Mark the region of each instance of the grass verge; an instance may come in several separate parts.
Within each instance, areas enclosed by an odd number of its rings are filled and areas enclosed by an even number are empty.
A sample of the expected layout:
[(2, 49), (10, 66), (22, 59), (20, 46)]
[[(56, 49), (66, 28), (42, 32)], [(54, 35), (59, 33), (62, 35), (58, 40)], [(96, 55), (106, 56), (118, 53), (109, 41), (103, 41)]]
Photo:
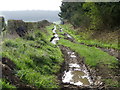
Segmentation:
[[(58, 72), (63, 61), (62, 54), (60, 50), (57, 46), (50, 43), (49, 41), (52, 35), (52, 32), (49, 30), (47, 30), (51, 27), (46, 27), (46, 29), (44, 30), (37, 30), (23, 38), (17, 38), (13, 40), (14, 39), (5, 39), (2, 44), (2, 49), (3, 49), (2, 53), (0, 53), (3, 56), (1, 57), (6, 57), (13, 61), (16, 65), (17, 69), (16, 67), (15, 75), (19, 76), (21, 80), (25, 83), (30, 85), (35, 86), (38, 88), (57, 88), (59, 87), (56, 75), (54, 75)], [(4, 84), (3, 83), (3, 88), (4, 86), (9, 88), (9, 86)]]
[(66, 32), (72, 36), (77, 42), (81, 43), (85, 43), (87, 45), (91, 45), (99, 47), (110, 48), (117, 49), (115, 50), (120, 50), (120, 47), (118, 47), (119, 45), (118, 44), (120, 43), (116, 42), (118, 43), (114, 42), (116, 43), (111, 42), (110, 44), (110, 42), (106, 43), (108, 41), (104, 42), (96, 39), (87, 39), (89, 36), (90, 38), (90, 36), (92, 32), (93, 31), (85, 31), (87, 32), (83, 31), (85, 32), (80, 32), (78, 33), (76, 29), (75, 31), (72, 27), (72, 25), (68, 24), (62, 25), (63, 29), (64, 27), (64, 32)]

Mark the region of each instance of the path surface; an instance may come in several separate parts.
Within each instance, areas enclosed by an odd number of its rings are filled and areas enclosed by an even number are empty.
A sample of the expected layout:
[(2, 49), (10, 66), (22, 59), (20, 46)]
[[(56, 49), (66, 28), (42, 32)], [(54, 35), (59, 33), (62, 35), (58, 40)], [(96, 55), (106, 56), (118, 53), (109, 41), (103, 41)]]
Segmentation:
[[(93, 81), (90, 76), (89, 72), (86, 66), (83, 61), (83, 58), (80, 58), (78, 54), (74, 52), (67, 47), (63, 46), (60, 46), (61, 50), (64, 55), (65, 62), (64, 71), (64, 72), (61, 78), (62, 78), (62, 81), (64, 85), (64, 87), (69, 87), (65, 84), (70, 84), (78, 86), (83, 87), (88, 87), (92, 86), (94, 82)], [(69, 86), (70, 87), (70, 85)]]
[[(94, 88), (92, 87), (97, 86), (103, 83), (101, 83), (101, 82), (94, 79), (91, 76), (88, 69), (85, 64), (84, 61), (84, 59), (79, 57), (79, 55), (75, 52), (70, 49), (70, 48), (63, 46), (59, 46), (64, 56), (64, 61), (65, 59), (64, 66), (64, 71), (62, 73), (61, 78), (60, 76), (61, 80), (61, 81), (63, 85), (63, 87), (69, 87), (69, 89), (72, 85), (83, 88)], [(54, 26), (53, 33), (56, 33), (52, 35), (55, 35), (52, 38), (51, 43), (56, 44), (59, 39), (55, 39), (60, 37), (58, 35), (56, 32), (57, 28), (56, 30), (56, 26)], [(75, 42), (74, 40), (69, 34), (65, 33), (64, 34), (64, 35), (66, 38), (67, 39), (73, 42)], [(61, 27), (60, 30), (61, 31), (63, 32), (63, 30), (61, 30)]]

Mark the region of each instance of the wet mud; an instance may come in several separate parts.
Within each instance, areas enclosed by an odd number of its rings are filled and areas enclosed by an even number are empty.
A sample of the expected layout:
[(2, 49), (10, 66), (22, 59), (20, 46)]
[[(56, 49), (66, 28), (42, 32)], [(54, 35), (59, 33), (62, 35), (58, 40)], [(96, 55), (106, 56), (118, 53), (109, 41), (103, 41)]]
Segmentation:
[(89, 90), (90, 88), (90, 90), (94, 89), (98, 89), (102, 88), (103, 83), (97, 78), (99, 77), (95, 76), (95, 71), (93, 75), (93, 70), (91, 73), (90, 71), (92, 70), (88, 70), (90, 69), (86, 66), (88, 65), (85, 65), (84, 60), (84, 58), (81, 58), (77, 53), (73, 51), (69, 48), (62, 45), (60, 46), (59, 46), (64, 56), (65, 61), (64, 62), (61, 69), (60, 74), (58, 76), (60, 80), (60, 84), (61, 88), (69, 89), (73, 88), (78, 89), (83, 89), (81, 90), (85, 89)]

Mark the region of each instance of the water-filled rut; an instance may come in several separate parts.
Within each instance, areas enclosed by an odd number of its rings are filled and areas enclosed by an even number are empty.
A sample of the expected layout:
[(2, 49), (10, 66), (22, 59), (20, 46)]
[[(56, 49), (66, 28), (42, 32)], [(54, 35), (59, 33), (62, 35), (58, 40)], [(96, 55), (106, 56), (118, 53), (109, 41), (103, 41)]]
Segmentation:
[(79, 55), (67, 47), (64, 46), (60, 46), (61, 50), (64, 55), (65, 63), (63, 76), (62, 74), (62, 83), (67, 84), (65, 83), (70, 84), (78, 86), (89, 86), (93, 85), (93, 82), (91, 78), (88, 70), (87, 69), (86, 65), (85, 65), (83, 60), (85, 59), (79, 57)]

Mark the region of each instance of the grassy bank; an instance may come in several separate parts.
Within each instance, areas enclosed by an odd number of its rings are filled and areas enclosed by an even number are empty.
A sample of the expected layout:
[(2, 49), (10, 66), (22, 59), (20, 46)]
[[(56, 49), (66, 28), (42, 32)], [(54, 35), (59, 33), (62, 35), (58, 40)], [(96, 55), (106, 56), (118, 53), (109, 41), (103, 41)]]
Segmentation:
[(0, 86), (1, 84), (0, 89), (5, 88), (9, 88), (11, 90), (17, 88), (15, 86), (10, 84), (10, 83), (5, 80), (0, 80)]
[[(115, 39), (112, 39), (112, 41), (110, 40), (106, 40), (106, 38), (103, 39), (105, 40), (93, 39), (92, 40), (91, 35), (96, 31), (88, 30), (78, 30), (81, 28), (75, 29), (77, 30), (73, 29), (72, 25), (68, 24), (62, 25), (63, 29), (64, 27), (64, 32), (66, 32), (72, 36), (73, 38), (74, 36), (74, 39), (80, 43), (83, 43), (87, 45), (91, 45), (99, 47), (110, 48), (117, 49), (115, 50), (120, 50), (120, 47), (118, 47), (118, 43), (119, 45), (118, 41), (118, 37), (117, 36), (115, 41)], [(106, 35), (108, 34), (107, 32)]]
[[(3, 50), (1, 54), (3, 58), (4, 57), (8, 58), (11, 60), (16, 64), (15, 75), (19, 77), (23, 82), (30, 85), (35, 86), (38, 88), (59, 88), (57, 78), (55, 74), (59, 71), (61, 63), (63, 62), (62, 54), (60, 50), (57, 46), (50, 43), (49, 41), (52, 35), (52, 32), (48, 29), (51, 27), (46, 27), (46, 29), (42, 30), (36, 30), (32, 33), (23, 38), (9, 39), (5, 39), (2, 44), (2, 48)], [(3, 82), (3, 87), (6, 86), (7, 89), (7, 83), (5, 84)], [(9, 86), (8, 87), (9, 89)]]
[(118, 63), (117, 62), (117, 61), (115, 57), (111, 56), (105, 52), (101, 51), (101, 50), (94, 47), (87, 47), (87, 46), (74, 43), (71, 42), (67, 40), (63, 39), (62, 38), (59, 42), (59, 44), (64, 45), (68, 47), (69, 47), (74, 50), (78, 53), (81, 54), (79, 55), (85, 58), (85, 63), (92, 67), (96, 67), (99, 63), (108, 64), (108, 67), (113, 68), (114, 68), (113, 65)]

